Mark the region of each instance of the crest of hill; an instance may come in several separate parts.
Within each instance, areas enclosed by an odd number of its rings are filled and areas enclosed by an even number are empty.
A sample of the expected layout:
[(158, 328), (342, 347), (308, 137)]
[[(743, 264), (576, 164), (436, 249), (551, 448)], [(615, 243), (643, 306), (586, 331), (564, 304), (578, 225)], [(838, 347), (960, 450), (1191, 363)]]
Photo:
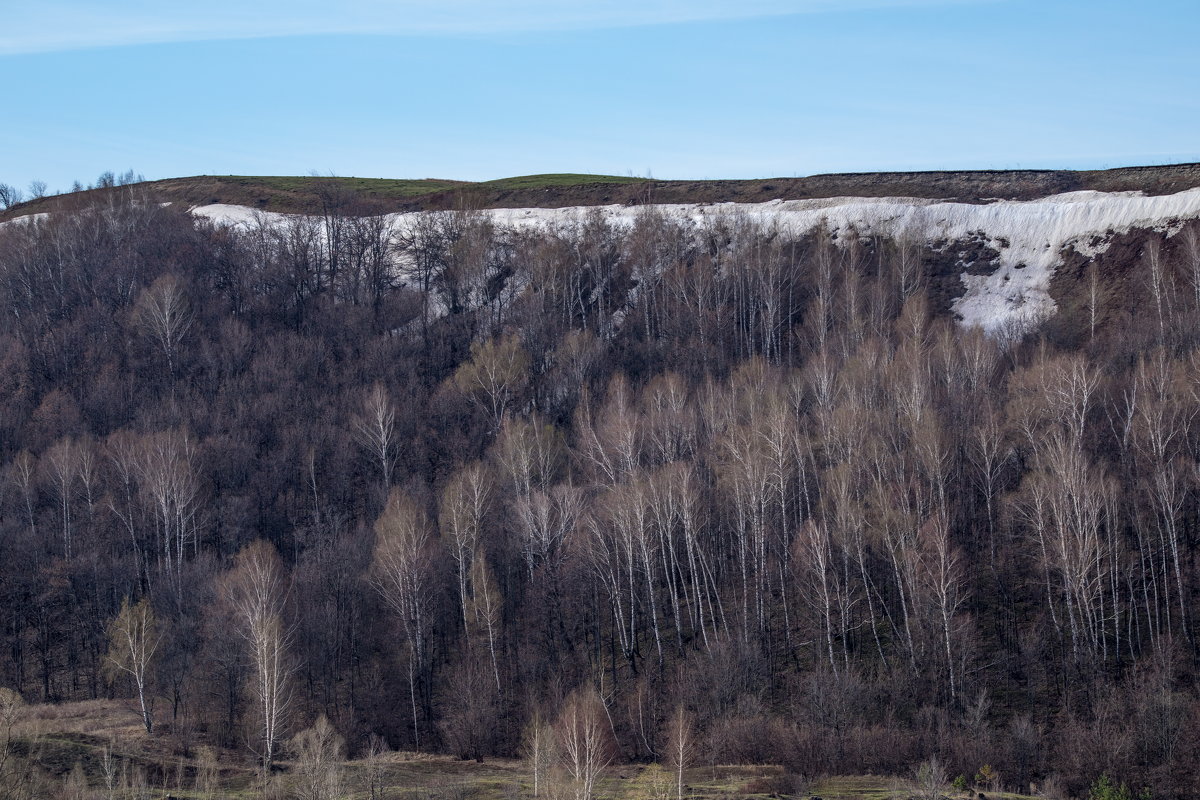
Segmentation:
[[(286, 213), (304, 213), (321, 207), (321, 193), (336, 190), (350, 195), (376, 213), (441, 209), (466, 206), (476, 208), (550, 208), (609, 204), (754, 202), (842, 197), (911, 197), (979, 203), (1002, 199), (1029, 200), (1070, 191), (1140, 191), (1150, 195), (1170, 194), (1200, 185), (1200, 163), (1084, 171), (1054, 170), (1008, 170), (854, 173), (738, 180), (668, 180), (588, 174), (543, 174), (474, 182), (439, 179), (405, 179), (293, 176), (200, 176), (166, 179), (138, 184), (163, 201), (195, 205), (228, 204)], [(17, 205), (0, 214), (0, 220), (92, 203), (106, 188), (43, 198)]]

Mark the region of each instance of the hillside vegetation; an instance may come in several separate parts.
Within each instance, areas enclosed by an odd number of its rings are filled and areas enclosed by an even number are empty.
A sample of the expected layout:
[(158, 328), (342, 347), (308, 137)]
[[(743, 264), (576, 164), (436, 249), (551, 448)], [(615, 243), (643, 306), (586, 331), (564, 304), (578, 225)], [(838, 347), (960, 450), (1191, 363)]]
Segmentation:
[[(387, 212), (461, 208), (548, 207), (612, 204), (750, 202), (855, 196), (866, 197), (911, 197), (983, 202), (998, 199), (1028, 200), (1069, 191), (1142, 191), (1148, 194), (1169, 194), (1200, 185), (1200, 164), (1181, 164), (1084, 171), (1054, 170), (1007, 170), (833, 174), (802, 177), (743, 180), (657, 180), (649, 178), (581, 174), (549, 174), (514, 177), (482, 182), (318, 176), (294, 177), (200, 176), (150, 181), (139, 185), (162, 201), (191, 205), (226, 203), (279, 212), (314, 213), (322, 208), (322, 194), (334, 190), (354, 193), (367, 212)], [(0, 212), (0, 219), (93, 203), (104, 190), (89, 191), (36, 199)]]
[(237, 228), (214, 225), (133, 186), (77, 209), (0, 230), (0, 711), (0, 787), (14, 797), (109, 795), (106, 775), (191, 796), (371, 797), (364, 763), (387, 763), (387, 797), (527, 797), (654, 797), (877, 796), (1015, 792), (1054, 798), (1193, 798), (1200, 781), (1200, 603), (1200, 223), (1129, 233), (1110, 252), (1120, 263), (1071, 262), (1054, 288), (1061, 315), (992, 336), (957, 325), (931, 291), (945, 244), (822, 231), (793, 234), (721, 214), (700, 223), (646, 209), (626, 228), (593, 213), (553, 228), (509, 229), (466, 207), (422, 216), (401, 232), (333, 203), (323, 213)]

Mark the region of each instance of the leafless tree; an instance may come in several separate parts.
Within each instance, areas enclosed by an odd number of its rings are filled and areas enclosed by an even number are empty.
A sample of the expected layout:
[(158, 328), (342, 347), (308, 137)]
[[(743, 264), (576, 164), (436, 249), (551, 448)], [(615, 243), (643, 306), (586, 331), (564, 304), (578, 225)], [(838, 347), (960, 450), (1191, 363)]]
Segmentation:
[(472, 600), (471, 604), (476, 625), (483, 630), (486, 639), (497, 692), (501, 692), (501, 683), (498, 665), (497, 644), (500, 632), (502, 604), (502, 598), (483, 552), (478, 552), (474, 557), (471, 568)]
[(950, 539), (948, 522), (940, 515), (935, 515), (922, 529), (925, 581), (933, 602), (947, 665), (948, 685), (951, 702), (957, 702), (962, 677), (955, 672), (958, 661), (958, 614), (966, 600), (965, 582), (959, 554)]
[(486, 466), (477, 462), (460, 470), (452, 476), (442, 491), (439, 518), (439, 528), (445, 537), (456, 568), (464, 630), (470, 629), (468, 587), (472, 574), (472, 560), (478, 550), (483, 526), (490, 509), (493, 493), (491, 477)]
[(522, 736), (521, 754), (527, 763), (533, 783), (533, 797), (537, 798), (547, 793), (551, 769), (558, 759), (555, 736), (553, 727), (546, 722), (539, 709), (535, 708)]
[(1159, 341), (1164, 341), (1166, 324), (1169, 311), (1166, 265), (1160, 242), (1152, 237), (1147, 243), (1143, 251), (1142, 258), (1146, 271), (1146, 276), (1155, 304), (1159, 326)]
[(21, 450), (16, 455), (11, 463), (9, 473), (9, 479), (20, 495), (30, 535), (36, 534), (35, 506), (37, 501), (37, 459), (28, 450)]
[(511, 406), (520, 401), (528, 380), (529, 358), (516, 336), (509, 336), (498, 340), (491, 340), (473, 345), (471, 360), (460, 367), (454, 377), (455, 384), (463, 393), (483, 409), (489, 416), (493, 432), (498, 432)]
[(831, 538), (826, 525), (823, 521), (809, 520), (802, 526), (795, 540), (796, 553), (794, 560), (803, 567), (802, 575), (805, 580), (805, 587), (802, 593), (817, 613), (821, 621), (825, 652), (830, 670), (837, 674), (840, 658), (835, 657), (834, 648), (835, 636), (842, 626), (838, 618), (841, 610), (839, 576), (834, 559)]
[(18, 189), (5, 183), (0, 183), (0, 210), (7, 209), (24, 201), (23, 193)]
[(428, 522), (424, 513), (411, 497), (397, 489), (393, 489), (383, 513), (375, 525), (376, 541), (371, 581), (384, 600), (400, 620), (409, 652), (408, 669), (414, 740), (419, 749), (420, 742), (416, 694), (417, 675), (425, 657), (425, 641), (428, 610), (427, 564), (430, 535)]
[(935, 756), (921, 763), (915, 770), (916, 788), (921, 800), (941, 800), (948, 786), (948, 782), (945, 768), (938, 758)]
[[(1052, 439), (1045, 451), (1044, 469), (1028, 477), (1026, 516), (1046, 565), (1047, 575), (1057, 574), (1059, 591), (1048, 590), (1051, 618), (1057, 622), (1064, 616), (1068, 625), (1073, 657), (1077, 664), (1083, 664), (1085, 658), (1097, 663), (1105, 656), (1104, 620), (1100, 613), (1104, 579), (1104, 567), (1108, 556), (1102, 528), (1105, 508), (1103, 497), (1109, 489), (1098, 467), (1088, 463), (1085, 457), (1062, 436)], [(1065, 613), (1058, 613), (1054, 606), (1061, 601)]]
[(320, 179), (316, 182), (316, 192), (319, 204), (320, 218), (324, 228), (322, 240), (324, 245), (324, 265), (326, 276), (323, 282), (324, 288), (334, 289), (341, 277), (342, 271), (346, 265), (350, 222), (353, 214), (354, 194), (343, 182), (331, 175)]
[(1093, 259), (1089, 264), (1087, 270), (1088, 289), (1087, 300), (1087, 305), (1089, 317), (1089, 341), (1094, 341), (1100, 306), (1099, 277), (1099, 268)]
[(575, 427), (580, 438), (577, 447), (586, 469), (601, 484), (616, 484), (636, 469), (641, 462), (644, 427), (638, 413), (629, 381), (624, 375), (618, 374), (609, 383), (604, 404), (595, 412), (591, 397), (584, 396), (576, 412)]
[(343, 277), (345, 288), (343, 294), (356, 304), (370, 304), (377, 312), (383, 298), (392, 287), (394, 278), (392, 228), (389, 219), (377, 209), (361, 207), (355, 209), (346, 226), (347, 264)]
[(366, 766), (369, 800), (384, 800), (385, 794), (388, 788), (386, 777), (385, 760), (389, 752), (387, 742), (377, 734), (372, 734), (369, 738), (367, 747)]
[(317, 718), (312, 727), (299, 732), (291, 739), (291, 748), (295, 755), (297, 780), (296, 797), (300, 800), (337, 800), (343, 796), (342, 762), (345, 757), (345, 745), (343, 737), (335, 730), (323, 713)]
[(1188, 280), (1193, 292), (1193, 310), (1200, 314), (1200, 226), (1193, 222), (1184, 227), (1180, 234), (1184, 263)]
[(78, 452), (74, 440), (68, 437), (59, 441), (46, 452), (42, 461), (45, 466), (50, 487), (58, 502), (62, 529), (63, 553), (69, 559), (73, 554), (73, 527), (72, 512), (79, 470)]
[(667, 762), (675, 777), (676, 800), (684, 800), (684, 773), (693, 760), (697, 745), (693, 724), (690, 716), (682, 705), (678, 705), (670, 719), (667, 734)]
[(136, 453), (137, 480), (146, 504), (150, 509), (156, 535), (159, 563), (172, 589), (178, 589), (184, 559), (190, 546), (194, 554), (198, 550), (200, 534), (201, 494), (195, 464), (197, 458), (194, 441), (188, 432), (169, 430), (144, 435), (138, 442)]
[(492, 450), (492, 457), (499, 465), (501, 474), (507, 479), (509, 485), (518, 496), (527, 496), (536, 489), (545, 491), (555, 482), (564, 464), (566, 448), (562, 433), (536, 413), (525, 419), (513, 417), (505, 420)]
[(593, 800), (598, 779), (612, 758), (610, 724), (601, 699), (595, 691), (589, 688), (576, 690), (567, 698), (559, 715), (556, 731), (560, 761), (570, 779), (572, 800)]
[(147, 598), (143, 598), (131, 606), (128, 598), (123, 600), (120, 611), (108, 626), (109, 650), (106, 664), (113, 675), (124, 673), (132, 678), (137, 692), (142, 719), (147, 733), (153, 733), (153, 703), (148, 694), (148, 683), (151, 665), (163, 636), (159, 632), (154, 612)]
[(193, 315), (181, 280), (174, 275), (168, 274), (159, 278), (140, 295), (135, 310), (135, 316), (143, 335), (159, 349), (166, 362), (168, 374), (174, 378), (180, 349), (192, 325)]
[(289, 588), (282, 563), (274, 548), (266, 541), (259, 539), (247, 546), (237, 555), (233, 568), (225, 577), (223, 584), (224, 598), (236, 615), (241, 634), (248, 648), (252, 670), (250, 688), (258, 728), (253, 748), (260, 757), (264, 776), (268, 774), (276, 756), (278, 744), (286, 729), (292, 705), (291, 680), (294, 670), (289, 653), (292, 638), (283, 616)]
[(546, 491), (534, 490), (527, 495), (519, 495), (513, 502), (513, 510), (518, 521), (521, 550), (526, 564), (528, 575), (531, 581), (535, 570), (540, 564), (547, 563), (555, 567), (563, 551), (563, 545), (585, 514), (584, 491), (568, 485), (557, 485)]
[(353, 419), (353, 428), (356, 439), (379, 468), (382, 489), (386, 492), (390, 489), (392, 482), (392, 473), (396, 462), (398, 433), (396, 429), (396, 410), (389, 394), (382, 384), (376, 383), (365, 396), (361, 412)]
[(922, 288), (925, 278), (921, 257), (921, 244), (910, 235), (904, 234), (897, 238), (895, 245), (896, 252), (893, 268), (895, 280), (901, 303)]

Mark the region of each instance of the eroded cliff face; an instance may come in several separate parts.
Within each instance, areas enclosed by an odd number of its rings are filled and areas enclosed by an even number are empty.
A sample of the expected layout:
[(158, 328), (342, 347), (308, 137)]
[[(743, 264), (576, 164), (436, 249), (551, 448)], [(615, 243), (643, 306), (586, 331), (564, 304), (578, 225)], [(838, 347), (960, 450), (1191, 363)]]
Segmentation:
[[(659, 213), (690, 222), (699, 230), (729, 218), (792, 235), (805, 235), (824, 227), (843, 245), (853, 237), (880, 238), (919, 246), (935, 304), (952, 313), (965, 326), (979, 326), (991, 333), (1016, 332), (1054, 316), (1059, 305), (1052, 287), (1057, 271), (1066, 263), (1074, 273), (1094, 261), (1130, 270), (1141, 241), (1151, 236), (1170, 239), (1190, 220), (1200, 218), (1200, 188), (1165, 195), (1149, 195), (1139, 192), (1078, 191), (1030, 200), (999, 200), (987, 203), (951, 202), (912, 197), (846, 197), (803, 200), (774, 200), (762, 203), (711, 203), (579, 206), (556, 208), (501, 208), (482, 211), (498, 225), (521, 228), (573, 225), (596, 213), (613, 226), (632, 226), (640, 214)], [(283, 216), (225, 203), (193, 207), (192, 213), (221, 224), (242, 226), (282, 221)], [(424, 212), (388, 214), (389, 225), (400, 232), (413, 226)], [(1058, 292), (1069, 292), (1073, 284), (1066, 282)]]

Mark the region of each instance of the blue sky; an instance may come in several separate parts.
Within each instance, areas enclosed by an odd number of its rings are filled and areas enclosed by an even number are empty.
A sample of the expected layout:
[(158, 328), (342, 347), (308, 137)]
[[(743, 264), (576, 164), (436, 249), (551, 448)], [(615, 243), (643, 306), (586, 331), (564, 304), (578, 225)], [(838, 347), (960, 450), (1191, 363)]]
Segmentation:
[(0, 181), (23, 187), (40, 178), (53, 190), (131, 168), (149, 178), (197, 174), (307, 174), (482, 179), (540, 172), (594, 172), (676, 178), (761, 177), (864, 170), (1047, 167), (1083, 168), (1200, 160), (1200, 4), (1192, 0), (1057, 2), (1050, 0), (610, 0), (590, 4), (562, 0), (254, 0), (165, 3), (160, 0), (0, 0), (0, 109)]

